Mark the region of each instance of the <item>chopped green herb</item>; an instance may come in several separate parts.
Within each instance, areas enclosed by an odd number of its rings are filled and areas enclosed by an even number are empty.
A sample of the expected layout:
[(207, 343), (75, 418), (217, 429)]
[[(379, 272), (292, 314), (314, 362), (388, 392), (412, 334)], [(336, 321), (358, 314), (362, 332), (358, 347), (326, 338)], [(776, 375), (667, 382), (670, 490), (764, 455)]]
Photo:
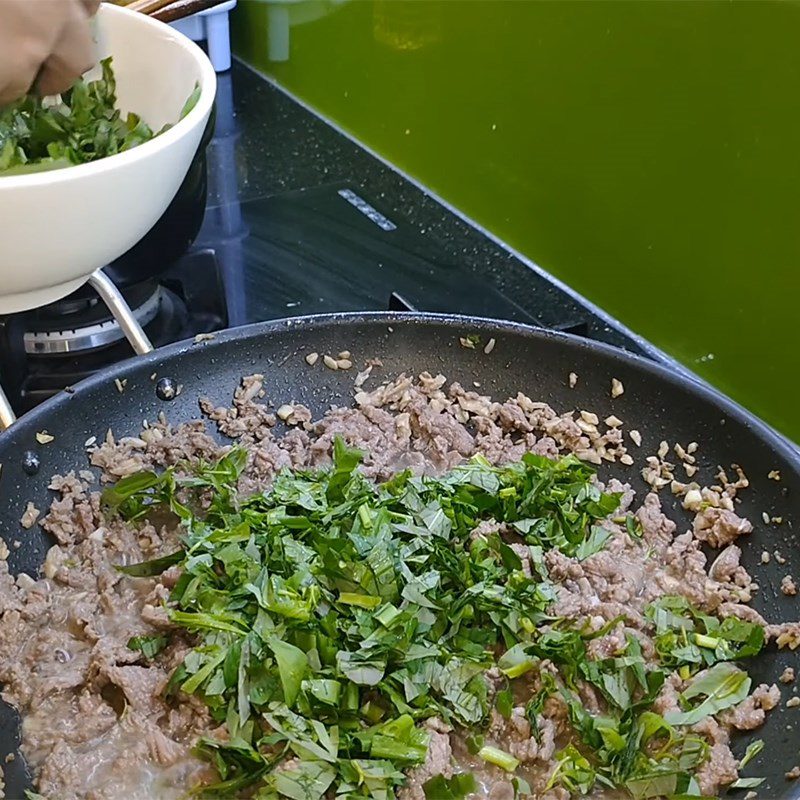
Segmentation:
[(476, 754), (482, 759), (503, 769), (508, 772), (513, 772), (519, 765), (519, 760), (507, 752), (491, 746), (485, 746)]
[(740, 761), (739, 768), (742, 769), (755, 757), (762, 752), (765, 746), (763, 740), (759, 739), (750, 743), (746, 749), (745, 753)]
[(638, 517), (628, 513), (625, 518), (625, 524), (628, 534), (635, 539), (641, 539), (643, 532), (642, 525)]
[(460, 773), (454, 775), (449, 779), (439, 775), (430, 779), (423, 784), (423, 790), (427, 800), (462, 800), (477, 791), (477, 783), (472, 773)]
[[(600, 524), (617, 510), (620, 496), (598, 488), (591, 468), (571, 455), (555, 461), (528, 453), (520, 462), (496, 469), (480, 456), (440, 477), (416, 477), (406, 471), (383, 485), (372, 485), (357, 469), (361, 455), (336, 438), (328, 471), (281, 471), (268, 492), (241, 500), (235, 489), (247, 457), (236, 447), (217, 463), (129, 476), (102, 494), (106, 509), (132, 521), (156, 510), (171, 510), (183, 522), (182, 550), (143, 564), (119, 567), (127, 576), (153, 576), (176, 564), (181, 572), (168, 601), (169, 620), (196, 636), (196, 644), (170, 678), (166, 694), (184, 691), (204, 700), (214, 721), (227, 726), (229, 741), (201, 740), (194, 751), (216, 768), (220, 781), (195, 792), (221, 798), (245, 789), (263, 799), (319, 800), (335, 789), (338, 798), (392, 800), (405, 781), (404, 771), (424, 763), (430, 734), (421, 721), (434, 716), (467, 732), (468, 751), (512, 774), (520, 762), (481, 735), (493, 706), (506, 719), (514, 714), (514, 682), (532, 672), (540, 687), (524, 708), (535, 737), (549, 697), (565, 702), (576, 738), (558, 753), (549, 784), (587, 795), (595, 786), (619, 787), (635, 798), (700, 796), (691, 773), (708, 757), (708, 743), (683, 728), (746, 697), (751, 680), (729, 661), (759, 652), (764, 635), (740, 620), (717, 620), (694, 610), (681, 598), (663, 598), (649, 608), (660, 663), (646, 663), (638, 639), (631, 635), (604, 657), (593, 656), (589, 643), (619, 627), (621, 618), (592, 631), (548, 614), (557, 592), (548, 577), (543, 554), (555, 547), (570, 558), (585, 559), (602, 550), (611, 532)], [(651, 710), (670, 670), (704, 669), (681, 694), (682, 710), (662, 717)], [(463, 798), (472, 791), (472, 776), (434, 777), (425, 783), (426, 798)], [(496, 533), (472, 535), (478, 524), (489, 519), (513, 531), (524, 545), (511, 547)], [(579, 695), (581, 685), (589, 684), (608, 704), (603, 716), (590, 713)], [(499, 669), (506, 683), (492, 698), (484, 674), (491, 666)], [(521, 776), (508, 776), (518, 797), (531, 791)], [(212, 488), (210, 505), (201, 506), (196, 493)], [(554, 673), (539, 669), (544, 659), (556, 667)]]
[(719, 662), (755, 656), (760, 652), (765, 643), (764, 630), (760, 625), (731, 617), (722, 620), (703, 613), (692, 607), (686, 599), (680, 596), (664, 596), (649, 606), (646, 615), (656, 628), (655, 644), (662, 664), (674, 668), (687, 666), (689, 674)]
[(500, 714), (506, 719), (510, 719), (513, 708), (513, 697), (510, 689), (505, 689), (497, 693), (495, 700), (495, 706)]
[[(42, 171), (90, 162), (131, 149), (168, 129), (169, 124), (155, 133), (137, 114), (129, 113), (124, 117), (116, 107), (116, 83), (110, 57), (101, 61), (102, 77), (89, 82), (80, 79), (56, 101), (29, 94), (0, 110), (0, 176)], [(197, 85), (180, 111), (180, 120), (194, 108), (202, 92)]]
[(594, 785), (596, 777), (595, 771), (590, 763), (573, 745), (569, 745), (559, 753), (556, 766), (550, 778), (546, 788), (549, 789), (558, 783), (572, 793), (578, 793), (582, 796), (588, 795)]
[(752, 789), (757, 787), (764, 783), (765, 778), (755, 777), (746, 777), (744, 778), (739, 778), (730, 785), (732, 789)]
[[(686, 710), (666, 712), (664, 719), (672, 725), (693, 725), (705, 717), (735, 705), (747, 697), (752, 682), (750, 677), (743, 671), (729, 662), (721, 662), (697, 676), (681, 694), (680, 699)], [(699, 698), (704, 698), (698, 705), (692, 706), (691, 701)]]
[(146, 658), (152, 659), (167, 646), (168, 641), (165, 636), (138, 636), (130, 638), (126, 646), (132, 650), (139, 650)]
[(603, 548), (607, 540), (611, 537), (612, 533), (609, 529), (598, 526), (591, 528), (591, 534), (577, 549), (575, 555), (578, 560), (582, 561), (594, 554), (600, 552)]
[(184, 558), (184, 551), (178, 551), (166, 556), (129, 566), (117, 566), (116, 569), (120, 572), (131, 577), (150, 577), (159, 575), (171, 566), (177, 564)]

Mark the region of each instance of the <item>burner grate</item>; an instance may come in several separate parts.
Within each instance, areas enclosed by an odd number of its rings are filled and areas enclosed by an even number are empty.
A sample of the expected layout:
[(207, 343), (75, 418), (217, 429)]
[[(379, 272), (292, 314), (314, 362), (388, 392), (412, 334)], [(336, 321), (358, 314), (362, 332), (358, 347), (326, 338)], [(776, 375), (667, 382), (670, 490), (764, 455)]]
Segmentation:
[[(132, 350), (119, 325), (102, 302), (71, 303), (69, 299), (51, 307), (0, 318), (0, 381), (16, 413), (21, 414), (49, 398), (108, 366), (131, 357)], [(124, 295), (149, 340), (156, 347), (225, 328), (228, 321), (223, 285), (215, 253), (210, 250), (198, 250), (187, 254), (155, 280), (124, 290)]]
[[(97, 350), (123, 340), (126, 336), (119, 323), (103, 303), (97, 303), (87, 308), (87, 312), (68, 315), (44, 314), (37, 312), (24, 336), (25, 352), (31, 355), (45, 356)], [(151, 323), (161, 311), (164, 298), (163, 288), (154, 283), (140, 305), (134, 305), (128, 300), (133, 315), (140, 326), (145, 327)]]

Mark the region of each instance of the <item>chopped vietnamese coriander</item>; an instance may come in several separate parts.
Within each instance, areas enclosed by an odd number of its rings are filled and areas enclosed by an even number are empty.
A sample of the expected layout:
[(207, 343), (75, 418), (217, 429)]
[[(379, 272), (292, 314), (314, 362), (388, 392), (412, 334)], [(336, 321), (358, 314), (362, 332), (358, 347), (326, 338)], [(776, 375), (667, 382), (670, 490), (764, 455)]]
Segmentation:
[[(280, 472), (267, 492), (243, 499), (235, 489), (247, 458), (236, 448), (215, 464), (128, 476), (103, 492), (104, 507), (132, 521), (157, 510), (171, 510), (183, 524), (181, 549), (148, 562), (118, 568), (130, 579), (153, 576), (175, 566), (180, 574), (165, 606), (171, 623), (191, 636), (194, 645), (171, 675), (165, 693), (190, 693), (205, 703), (213, 720), (226, 728), (226, 737), (200, 739), (194, 752), (213, 766), (219, 779), (194, 791), (201, 796), (305, 800), (392, 800), (408, 780), (407, 773), (425, 763), (430, 741), (443, 724), (460, 733), (477, 762), (507, 779), (517, 798), (532, 792), (518, 755), (490, 736), (489, 719), (519, 714), (516, 687), (534, 681), (524, 712), (536, 738), (544, 706), (556, 701), (566, 708), (575, 736), (558, 750), (547, 783), (581, 796), (599, 787), (616, 787), (633, 797), (698, 796), (692, 773), (707, 758), (708, 744), (685, 727), (748, 696), (749, 678), (729, 661), (758, 652), (764, 639), (746, 623), (707, 618), (679, 598), (663, 598), (648, 610), (659, 660), (646, 662), (639, 638), (625, 634), (615, 652), (593, 654), (591, 642), (618, 627), (619, 618), (594, 631), (548, 613), (558, 590), (548, 577), (544, 555), (554, 549), (582, 564), (603, 550), (612, 534), (601, 524), (617, 511), (621, 495), (600, 490), (591, 468), (572, 455), (554, 460), (531, 454), (498, 469), (479, 456), (439, 477), (418, 477), (404, 471), (382, 485), (371, 484), (358, 470), (361, 455), (336, 438), (329, 470)], [(458, 771), (426, 776), (423, 788), (427, 800), (465, 800), (477, 789), (474, 775)], [(680, 711), (659, 715), (652, 707), (669, 673), (682, 669), (695, 678), (682, 690)], [(152, 659), (166, 646), (168, 634), (131, 639), (129, 647)], [(591, 714), (579, 693), (587, 685), (608, 707), (604, 715)], [(505, 536), (478, 526), (486, 520), (511, 533)], [(640, 545), (638, 523), (626, 523), (636, 547)], [(486, 681), (489, 668), (498, 676), (499, 686)]]

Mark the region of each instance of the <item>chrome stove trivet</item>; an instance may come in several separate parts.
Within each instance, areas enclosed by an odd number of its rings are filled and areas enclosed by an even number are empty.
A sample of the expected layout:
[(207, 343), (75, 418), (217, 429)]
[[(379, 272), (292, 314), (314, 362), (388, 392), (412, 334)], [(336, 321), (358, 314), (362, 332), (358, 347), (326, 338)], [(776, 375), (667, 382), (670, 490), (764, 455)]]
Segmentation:
[[(114, 318), (115, 324), (129, 342), (135, 353), (142, 354), (152, 351), (153, 347), (136, 316), (126, 302), (117, 288), (100, 268), (89, 278), (88, 283), (97, 293), (108, 308)], [(0, 429), (8, 428), (16, 420), (16, 416), (6, 395), (0, 386)], [(63, 347), (67, 340), (62, 336), (60, 342)], [(94, 335), (104, 335), (103, 332), (95, 331)], [(69, 352), (68, 349), (54, 352)], [(111, 335), (111, 330), (107, 330), (106, 334)], [(158, 311), (158, 303), (154, 309)]]
[[(95, 323), (49, 331), (43, 330), (29, 331), (24, 334), (24, 351), (31, 355), (50, 355), (81, 352), (107, 346), (123, 339), (125, 335), (117, 319), (113, 317), (109, 319), (104, 319)], [(142, 328), (150, 323), (158, 313), (163, 299), (163, 290), (161, 286), (156, 286), (153, 292), (143, 303), (132, 309), (132, 314)]]

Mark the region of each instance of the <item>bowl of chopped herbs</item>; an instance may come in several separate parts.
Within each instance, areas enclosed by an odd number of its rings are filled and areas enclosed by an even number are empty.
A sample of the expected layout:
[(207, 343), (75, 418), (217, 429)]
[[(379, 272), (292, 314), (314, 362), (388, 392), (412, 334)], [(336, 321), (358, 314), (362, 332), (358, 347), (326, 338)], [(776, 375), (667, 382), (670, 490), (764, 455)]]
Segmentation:
[(181, 186), (196, 155), (211, 114), (217, 81), (209, 60), (196, 45), (165, 24), (120, 7), (104, 3), (97, 15), (98, 39), (104, 53), (98, 65), (62, 96), (43, 98), (31, 94), (0, 110), (0, 215), (5, 220), (4, 243), (0, 257), (0, 314), (22, 311), (52, 302), (79, 288), (95, 270), (117, 259), (140, 241), (164, 214)]

